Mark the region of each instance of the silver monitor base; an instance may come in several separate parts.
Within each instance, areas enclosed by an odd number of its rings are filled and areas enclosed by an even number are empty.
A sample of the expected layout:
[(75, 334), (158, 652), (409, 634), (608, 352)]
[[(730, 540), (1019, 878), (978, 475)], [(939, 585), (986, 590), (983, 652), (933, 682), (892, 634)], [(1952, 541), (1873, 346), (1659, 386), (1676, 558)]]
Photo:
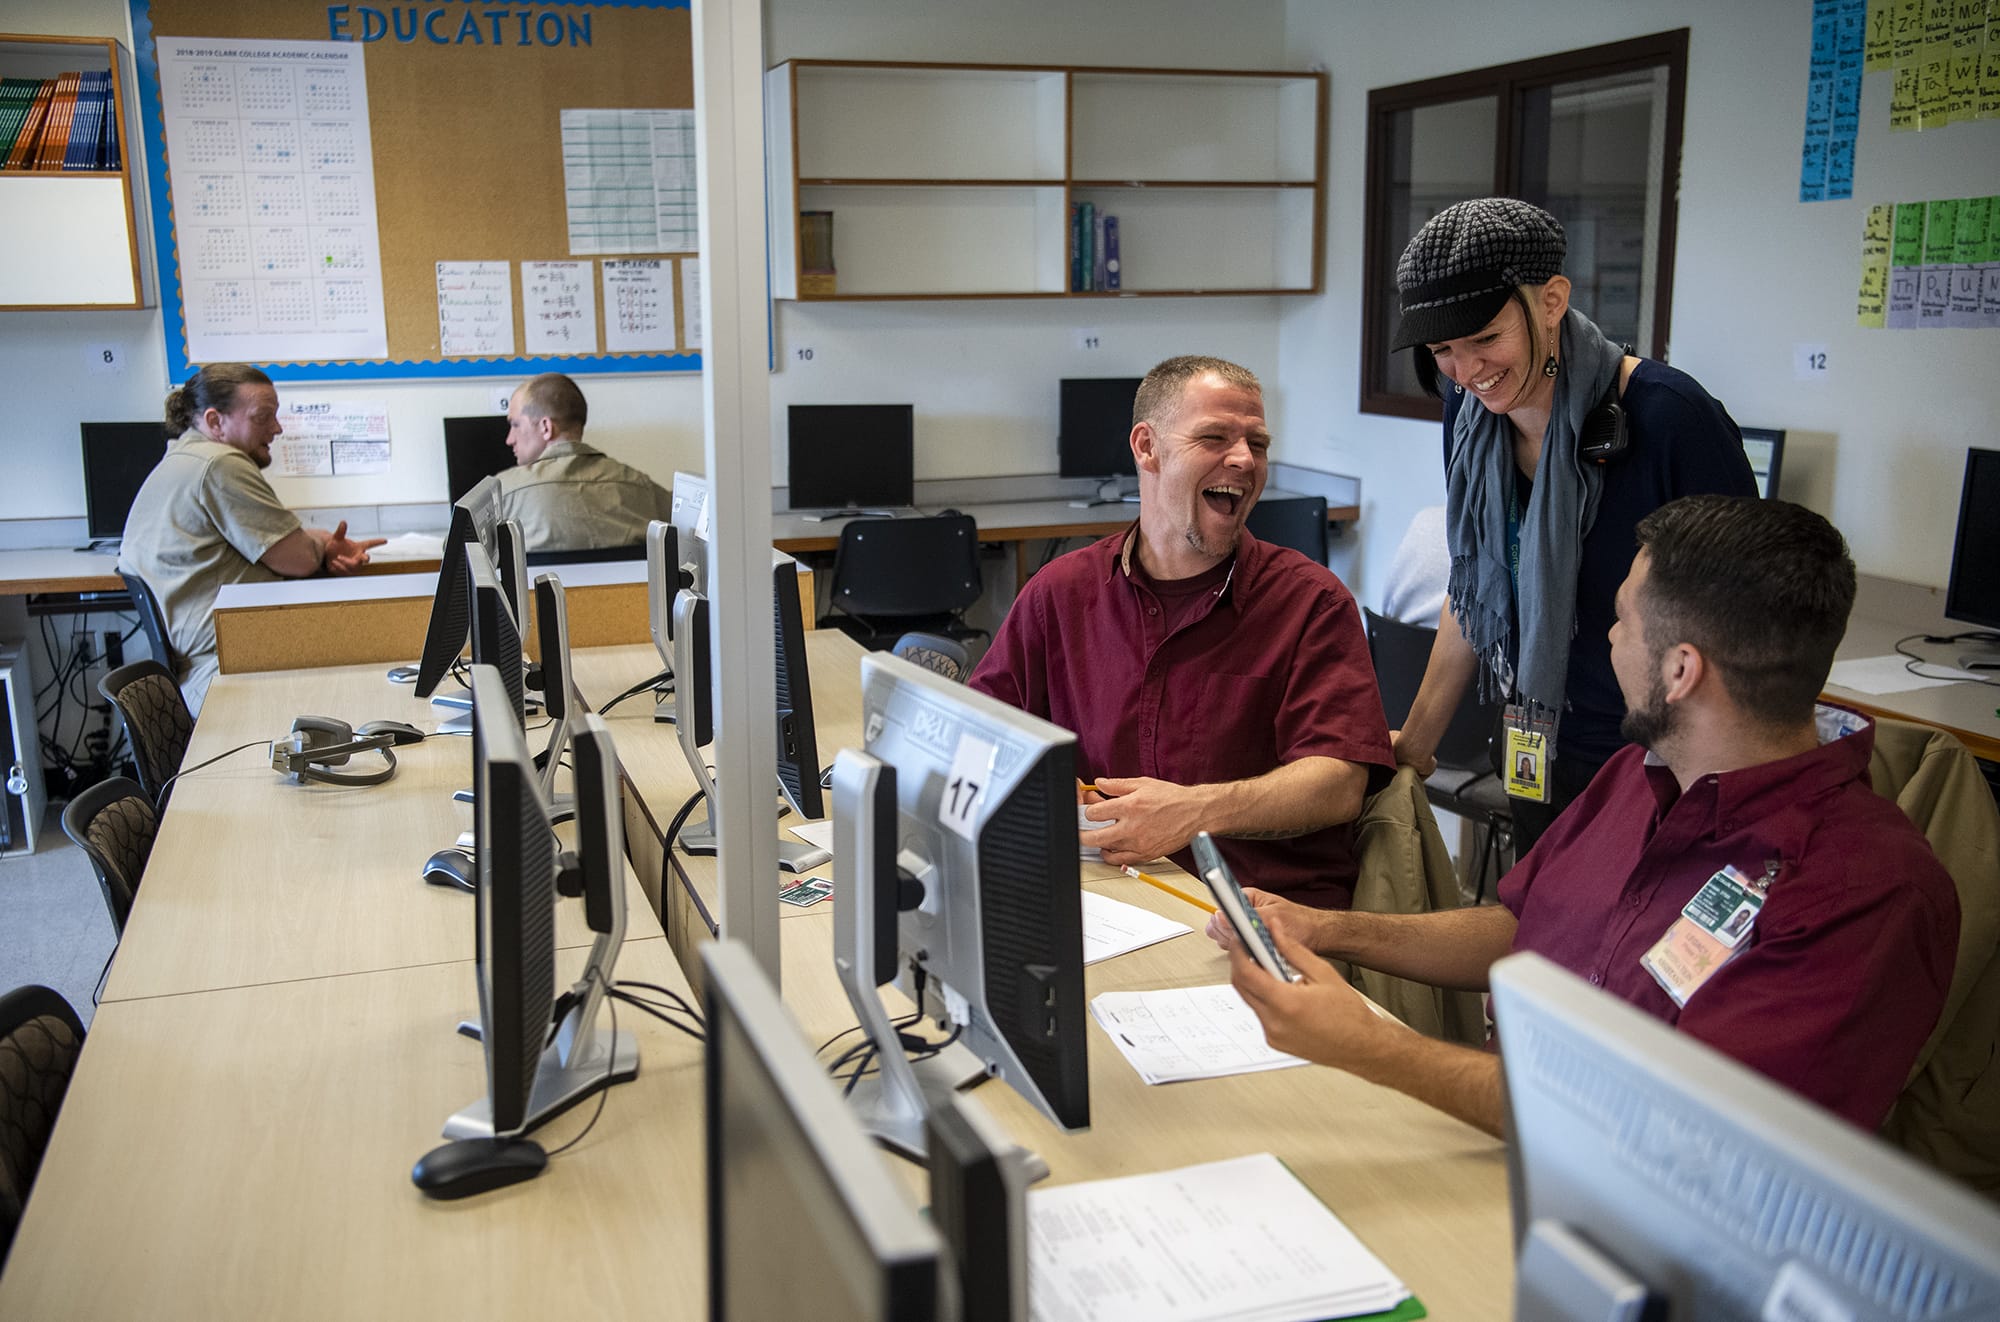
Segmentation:
[[(559, 1063), (559, 1047), (552, 1045), (544, 1051), (532, 1090), (526, 1119), (519, 1133), (526, 1134), (603, 1088), (632, 1080), (638, 1074), (639, 1054), (636, 1039), (622, 1028), (614, 1034), (603, 1030), (596, 1035), (597, 1046), (588, 1059), (566, 1069)], [(494, 1137), (490, 1096), (481, 1098), (452, 1116), (444, 1125), (443, 1136), (453, 1139)], [(608, 1066), (603, 1047), (609, 1043), (613, 1054)]]

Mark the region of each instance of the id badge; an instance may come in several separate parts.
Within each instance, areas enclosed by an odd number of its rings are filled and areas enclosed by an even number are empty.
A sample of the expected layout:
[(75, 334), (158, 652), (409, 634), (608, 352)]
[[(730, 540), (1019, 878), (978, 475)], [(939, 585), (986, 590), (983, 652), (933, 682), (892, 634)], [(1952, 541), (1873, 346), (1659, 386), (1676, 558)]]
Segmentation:
[(1678, 1006), (1684, 1006), (1699, 988), (1743, 949), (1768, 892), (1768, 880), (1755, 882), (1731, 864), (1714, 874), (1682, 909), (1681, 914), (1641, 959), (1641, 964)]
[(1503, 772), (1504, 788), (1510, 797), (1536, 803), (1547, 803), (1550, 798), (1550, 765), (1553, 755), (1553, 721), (1530, 716), (1522, 706), (1509, 703), (1504, 712), (1505, 736)]

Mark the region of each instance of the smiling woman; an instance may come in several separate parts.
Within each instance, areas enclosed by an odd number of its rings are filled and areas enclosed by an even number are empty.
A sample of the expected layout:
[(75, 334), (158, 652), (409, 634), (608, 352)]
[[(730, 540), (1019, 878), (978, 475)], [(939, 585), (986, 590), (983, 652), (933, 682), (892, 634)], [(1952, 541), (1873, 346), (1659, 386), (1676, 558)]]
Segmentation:
[(1610, 662), (1608, 632), (1615, 618), (1614, 595), (1634, 556), (1636, 522), (1660, 504), (1695, 493), (1755, 494), (1737, 425), (1696, 380), (1663, 364), (1627, 354), (1571, 304), (1564, 228), (1548, 211), (1511, 198), (1479, 198), (1449, 207), (1423, 226), (1404, 251), (1396, 275), (1402, 305), (1391, 345), (1412, 350), (1417, 380), (1444, 399), (1450, 580), (1430, 663), (1395, 746), (1397, 759), (1429, 774), (1442, 733), (1476, 675), (1482, 697), (1506, 700), (1512, 729), (1541, 737), (1551, 763), (1544, 774), (1512, 778), (1517, 846), (1524, 850), (1620, 745), (1624, 705)]

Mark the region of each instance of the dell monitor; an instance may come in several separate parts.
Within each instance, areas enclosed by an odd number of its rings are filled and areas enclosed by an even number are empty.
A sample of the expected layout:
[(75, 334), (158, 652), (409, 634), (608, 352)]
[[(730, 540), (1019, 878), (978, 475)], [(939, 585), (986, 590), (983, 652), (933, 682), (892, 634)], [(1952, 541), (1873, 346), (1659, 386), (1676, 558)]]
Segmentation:
[(713, 1322), (766, 1322), (770, 1319), (811, 1317), (816, 1322), (929, 1322), (937, 1316), (941, 1243), (854, 1120), (754, 957), (738, 942), (724, 940), (701, 945), (707, 1042), (704, 1060), (709, 1315)]
[(525, 687), (520, 635), (506, 594), (483, 547), (474, 544), (465, 548), (471, 596), (471, 643), (473, 664), (493, 667), (499, 671), (517, 728), (525, 731), (526, 717)]
[[(1090, 1120), (1073, 734), (891, 655), (871, 652), (860, 663), (866, 751), (842, 750), (834, 770), (836, 966), (852, 1006), (882, 1053), (873, 1102), (863, 1101), (864, 1121), (883, 1143), (920, 1157), (924, 1100), (915, 1094), (902, 1049), (882, 1010), (877, 987), (893, 972), (904, 995), (918, 1001), (917, 968), (923, 970), (920, 1009), (960, 1030), (960, 1044), (1065, 1130), (1086, 1127)], [(885, 947), (889, 909), (895, 910), (895, 948)]]
[(171, 440), (162, 421), (144, 422), (85, 422), (80, 425), (88, 536), (93, 544), (120, 540), (132, 504), (141, 485), (164, 454)]
[(782, 793), (794, 811), (805, 821), (825, 817), (808, 660), (805, 647), (805, 625), (797, 563), (789, 555), (774, 551), (772, 570), (775, 646), (775, 721), (777, 733), (777, 773)]
[(490, 477), (479, 481), (469, 493), (453, 503), (450, 525), (444, 540), (442, 560), (426, 632), (415, 691), (419, 697), (430, 697), (459, 658), (468, 637), (469, 600), (465, 547), (476, 543), (486, 549), (490, 561), (495, 549), (494, 530), (499, 494), (498, 480)]
[[(2000, 631), (2000, 450), (1972, 449), (1968, 452), (1944, 611), (1947, 618), (1990, 631)], [(1960, 659), (1962, 668), (2000, 669), (2000, 637), (1991, 635), (1981, 639), (1990, 646)]]
[(506, 414), (443, 418), (443, 428), (449, 500), (455, 502), (472, 490), (484, 477), (497, 475), (515, 466), (516, 460), (507, 442), (510, 423)]
[(539, 655), (542, 701), (552, 731), (541, 759), (538, 784), (555, 820), (564, 820), (574, 808), (574, 796), (555, 791), (557, 771), (570, 748), (575, 719), (580, 705), (575, 688), (570, 653), (565, 594), (558, 576), (544, 573), (533, 580), (534, 614)]
[(1740, 429), (1744, 451), (1749, 463), (1761, 498), (1772, 499), (1778, 496), (1783, 449), (1786, 433), (1782, 430), (1745, 427)]
[(1515, 1317), (1561, 1321), (1618, 1317), (1678, 1319), (1966, 1319), (2000, 1317), (2000, 1209), (1822, 1108), (1533, 954), (1523, 952), (1496, 963), (1490, 978), (1512, 1140), (1508, 1149), (1517, 1259)]
[(1136, 477), (1136, 464), (1130, 445), (1135, 397), (1143, 378), (1084, 378), (1059, 381), (1058, 459), (1061, 478), (1092, 478), (1101, 480), (1098, 495), (1084, 506), (1138, 501), (1137, 491), (1122, 491), (1118, 478)]
[(710, 491), (706, 477), (679, 471), (673, 475), (669, 518), (678, 535), (677, 551), (683, 580), (681, 585), (705, 594), (709, 591), (707, 572), (707, 548), (711, 533), (711, 508)]
[(946, 1289), (957, 1294), (956, 1322), (1028, 1322), (1025, 1201), (1029, 1173), (1021, 1152), (973, 1097), (948, 1097), (931, 1106), (927, 1119), (927, 1163), (930, 1179), (930, 1219), (944, 1240)]
[[(451, 1140), (522, 1136), (600, 1089), (636, 1077), (639, 1056), (631, 1034), (600, 1032), (597, 1025), (626, 926), (622, 831), (615, 752), (603, 721), (588, 713), (575, 718), (573, 755), (576, 764), (577, 848), (559, 852), (523, 734), (502, 712), (512, 701), (499, 670), (476, 662), (473, 668), (477, 940), (475, 957), (488, 1095), (452, 1116), (443, 1129)], [(595, 938), (582, 973), (562, 998), (557, 997), (555, 911), (560, 873), (575, 878)]]
[(822, 512), (808, 517), (815, 520), (870, 514), (885, 514), (914, 505), (914, 442), (912, 405), (790, 405), (788, 412), (788, 475), (789, 509)]

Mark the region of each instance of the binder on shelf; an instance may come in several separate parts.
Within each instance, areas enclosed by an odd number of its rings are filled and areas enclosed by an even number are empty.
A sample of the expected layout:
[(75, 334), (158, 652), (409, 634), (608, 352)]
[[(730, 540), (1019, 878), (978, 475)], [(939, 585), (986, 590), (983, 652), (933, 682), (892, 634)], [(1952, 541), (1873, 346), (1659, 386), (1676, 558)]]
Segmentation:
[(1083, 288), (1083, 246), (1080, 230), (1082, 219), (1082, 208), (1080, 203), (1071, 203), (1069, 214), (1069, 235), (1070, 269), (1068, 286), (1069, 292), (1080, 292)]
[(64, 72), (58, 76), (48, 115), (37, 150), (33, 169), (43, 171), (62, 169), (69, 133), (74, 117), (80, 72)]
[(829, 210), (800, 212), (800, 241), (801, 263), (799, 291), (802, 296), (833, 296), (836, 292), (836, 277), (833, 252), (833, 212)]
[(70, 130), (62, 165), (64, 170), (92, 170), (97, 168), (100, 129), (105, 110), (105, 92), (101, 81), (109, 75), (96, 71), (83, 74), (77, 97), (75, 117)]
[(1079, 290), (1089, 290), (1095, 267), (1095, 221), (1096, 209), (1094, 203), (1082, 202), (1079, 229), (1081, 240), (1079, 271), (1081, 278), (1078, 286)]
[(1121, 288), (1121, 265), (1119, 245), (1119, 224), (1117, 215), (1108, 215), (1103, 218), (1104, 223), (1102, 244), (1104, 259), (1103, 264), (1104, 276), (1101, 288), (1107, 292), (1118, 292)]
[(2, 168), (13, 170), (29, 168), (54, 96), (55, 80), (43, 80), (39, 85), (19, 133), (12, 146)]
[(113, 71), (103, 71), (102, 80), (103, 114), (100, 121), (100, 129), (96, 156), (98, 169), (110, 171), (122, 171), (121, 127)]
[(22, 131), (29, 110), (41, 85), (41, 80), (29, 78), (7, 78), (0, 81), (0, 163), (4, 163), (11, 153), (12, 146)]

